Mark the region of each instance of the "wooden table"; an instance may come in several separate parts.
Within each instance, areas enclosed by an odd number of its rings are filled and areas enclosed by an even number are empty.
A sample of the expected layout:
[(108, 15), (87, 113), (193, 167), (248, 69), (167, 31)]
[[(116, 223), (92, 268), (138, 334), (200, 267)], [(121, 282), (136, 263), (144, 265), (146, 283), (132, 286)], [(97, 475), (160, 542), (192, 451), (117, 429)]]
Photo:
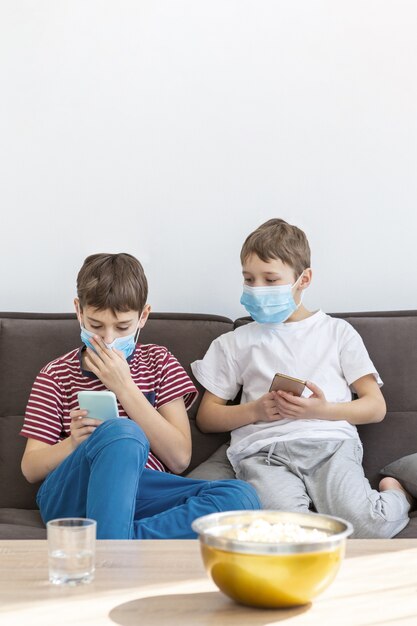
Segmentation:
[(0, 624), (5, 626), (20, 625), (41, 626), (75, 624), (97, 625), (102, 624), (177, 626), (196, 625), (225, 626), (232, 625), (271, 626), (288, 620), (289, 626), (354, 626), (417, 625), (417, 540), (398, 539), (394, 540), (348, 540), (346, 557), (335, 581), (313, 604), (290, 610), (260, 610), (239, 606), (219, 592), (206, 575), (200, 558), (198, 541), (97, 541), (96, 578), (91, 584), (74, 587), (52, 586), (47, 579), (47, 541), (0, 541)]

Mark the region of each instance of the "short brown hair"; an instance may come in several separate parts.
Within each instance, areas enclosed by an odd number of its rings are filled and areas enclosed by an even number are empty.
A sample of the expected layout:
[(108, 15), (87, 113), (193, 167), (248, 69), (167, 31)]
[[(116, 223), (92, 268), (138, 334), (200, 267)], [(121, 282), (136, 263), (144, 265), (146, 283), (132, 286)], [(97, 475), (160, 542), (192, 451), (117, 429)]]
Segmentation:
[(112, 254), (101, 253), (87, 256), (77, 276), (77, 292), (81, 309), (88, 305), (100, 310), (110, 309), (114, 314), (131, 310), (137, 311), (141, 313), (146, 303), (148, 292), (147, 280), (141, 263), (132, 255), (125, 253)]
[(295, 226), (289, 224), (281, 219), (271, 219), (260, 226), (247, 237), (242, 247), (240, 258), (242, 265), (248, 258), (252, 254), (256, 254), (262, 261), (267, 262), (273, 259), (279, 259), (284, 263), (293, 268), (296, 276), (299, 276), (305, 269), (310, 267), (311, 261), (311, 256), (310, 249), (306, 235), (302, 230)]

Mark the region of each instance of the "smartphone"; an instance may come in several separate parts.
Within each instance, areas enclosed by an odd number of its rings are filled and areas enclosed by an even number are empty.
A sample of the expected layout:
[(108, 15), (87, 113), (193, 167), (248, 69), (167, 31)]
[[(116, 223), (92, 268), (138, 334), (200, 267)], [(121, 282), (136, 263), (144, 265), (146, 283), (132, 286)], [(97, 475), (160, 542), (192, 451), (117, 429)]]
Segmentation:
[(118, 418), (119, 416), (117, 402), (115, 394), (111, 391), (82, 391), (78, 392), (78, 398), (79, 408), (88, 411), (88, 417), (104, 421), (110, 419)]
[(292, 393), (296, 396), (301, 396), (305, 387), (306, 381), (279, 373), (274, 375), (269, 391), (274, 391), (281, 390), (287, 392)]

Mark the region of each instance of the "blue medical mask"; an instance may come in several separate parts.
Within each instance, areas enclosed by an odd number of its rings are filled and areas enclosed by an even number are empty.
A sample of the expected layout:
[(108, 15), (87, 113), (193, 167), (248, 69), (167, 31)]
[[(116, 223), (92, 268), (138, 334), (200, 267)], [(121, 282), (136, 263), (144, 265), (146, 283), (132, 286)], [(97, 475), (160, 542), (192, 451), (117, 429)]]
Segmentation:
[[(140, 330), (139, 325), (136, 330), (133, 334), (121, 337), (115, 338), (114, 341), (109, 344), (105, 343), (106, 347), (109, 349), (115, 349), (121, 351), (124, 355), (126, 359), (134, 352), (138, 338)], [(80, 326), (81, 330), (81, 334), (80, 332), (81, 339), (86, 346), (94, 350), (94, 348), (90, 341), (90, 340), (96, 333), (89, 331), (81, 324)]]
[(281, 323), (287, 320), (301, 305), (303, 293), (301, 294), (300, 303), (297, 305), (294, 300), (292, 290), (303, 275), (302, 273), (293, 285), (289, 284), (269, 287), (251, 287), (247, 285), (243, 285), (243, 293), (241, 297), (240, 302), (255, 321), (259, 323)]

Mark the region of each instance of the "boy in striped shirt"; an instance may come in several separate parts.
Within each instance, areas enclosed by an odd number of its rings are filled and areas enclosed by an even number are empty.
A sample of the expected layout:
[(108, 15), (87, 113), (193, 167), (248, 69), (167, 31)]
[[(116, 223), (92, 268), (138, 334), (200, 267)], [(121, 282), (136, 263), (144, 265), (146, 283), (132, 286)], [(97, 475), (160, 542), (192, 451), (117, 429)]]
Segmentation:
[[(253, 487), (238, 480), (212, 482), (188, 479), (177, 475), (185, 470), (191, 458), (191, 435), (186, 411), (197, 397), (197, 391), (179, 362), (162, 346), (137, 344), (137, 338), (150, 313), (150, 306), (146, 303), (148, 290), (146, 277), (140, 262), (129, 254), (98, 254), (87, 257), (78, 275), (75, 306), (84, 345), (51, 362), (43, 368), (35, 380), (28, 402), (21, 434), (28, 439), (22, 462), (22, 471), (29, 483), (44, 480), (37, 494), (37, 502), (44, 522), (57, 517), (89, 517), (97, 520), (97, 536), (102, 539), (177, 538), (192, 538), (191, 522), (197, 517), (216, 511), (259, 508), (259, 502)], [(102, 422), (78, 407), (77, 393), (83, 390), (112, 390), (117, 399), (120, 418)]]

